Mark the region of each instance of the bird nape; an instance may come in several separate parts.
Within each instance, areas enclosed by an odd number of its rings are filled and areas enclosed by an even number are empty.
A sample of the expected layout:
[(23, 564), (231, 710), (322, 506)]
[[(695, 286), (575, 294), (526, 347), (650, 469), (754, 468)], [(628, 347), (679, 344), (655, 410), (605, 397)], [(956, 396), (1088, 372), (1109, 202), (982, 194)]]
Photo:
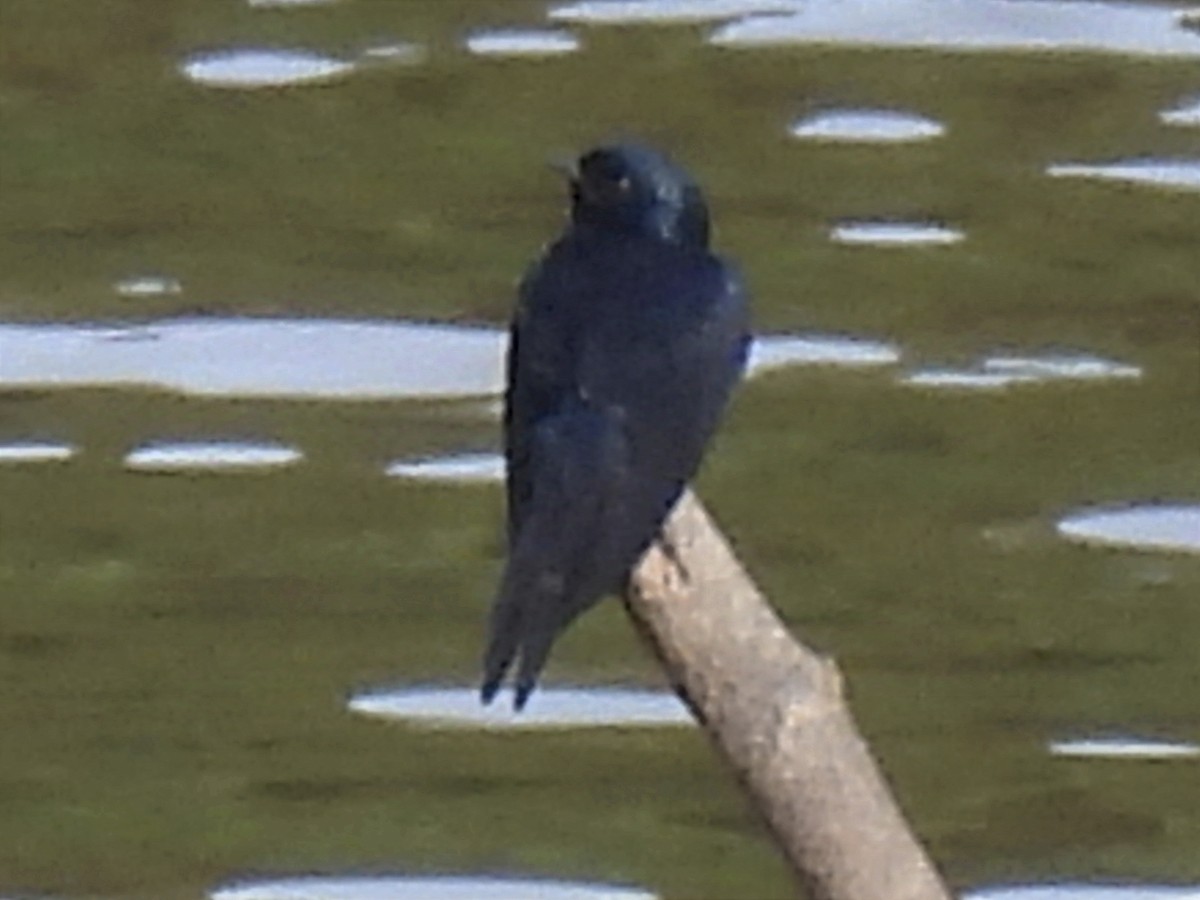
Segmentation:
[(531, 267), (522, 282), (511, 326), (503, 423), (507, 472), (508, 556), (491, 611), (481, 696), (490, 703), (515, 661), (515, 707), (524, 708), (557, 636), (580, 614), (607, 595), (623, 589), (635, 564), (654, 541), (678, 497), (694, 474), (745, 366), (749, 345), (747, 293), (735, 269), (709, 251), (709, 215), (702, 193), (688, 173), (659, 152), (640, 145), (621, 144), (597, 148), (581, 157), (570, 181), (570, 218), (562, 234)]

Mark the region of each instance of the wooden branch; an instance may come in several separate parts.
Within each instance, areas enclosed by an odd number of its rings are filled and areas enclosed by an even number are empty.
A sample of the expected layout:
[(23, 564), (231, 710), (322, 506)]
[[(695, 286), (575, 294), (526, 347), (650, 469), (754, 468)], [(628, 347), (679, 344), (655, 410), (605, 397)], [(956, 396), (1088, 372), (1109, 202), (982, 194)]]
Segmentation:
[(763, 597), (697, 499), (688, 491), (677, 504), (659, 543), (647, 553), (635, 571), (626, 598), (627, 609), (680, 693), (738, 778), (812, 900), (949, 900), (950, 894), (904, 820), (844, 701), (842, 678), (834, 663), (797, 643)]

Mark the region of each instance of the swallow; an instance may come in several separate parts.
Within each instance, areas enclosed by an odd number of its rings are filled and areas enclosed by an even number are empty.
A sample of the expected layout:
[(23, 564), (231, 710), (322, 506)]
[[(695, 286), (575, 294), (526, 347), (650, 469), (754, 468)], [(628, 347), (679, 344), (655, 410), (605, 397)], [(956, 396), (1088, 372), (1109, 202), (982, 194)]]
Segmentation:
[(515, 662), (515, 709), (524, 708), (559, 634), (603, 597), (624, 590), (634, 566), (658, 536), (671, 509), (697, 470), (745, 367), (750, 344), (748, 295), (737, 270), (709, 250), (710, 216), (697, 181), (664, 154), (636, 143), (600, 146), (582, 156), (569, 174), (570, 215), (562, 235), (532, 264), (522, 280), (511, 325), (503, 419), (507, 506), (507, 560), (491, 608), (483, 666), (482, 701), (490, 704)]

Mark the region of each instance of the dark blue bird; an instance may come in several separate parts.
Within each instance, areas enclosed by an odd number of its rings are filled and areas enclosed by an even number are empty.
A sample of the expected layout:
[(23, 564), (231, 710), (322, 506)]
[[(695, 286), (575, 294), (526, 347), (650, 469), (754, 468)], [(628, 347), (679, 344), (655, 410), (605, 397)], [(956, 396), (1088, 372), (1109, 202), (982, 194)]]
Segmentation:
[(517, 661), (515, 706), (523, 708), (547, 659), (552, 643), (574, 618), (608, 594), (620, 591), (697, 468), (745, 365), (749, 345), (747, 295), (735, 270), (709, 251), (709, 215), (700, 189), (687, 173), (657, 151), (623, 143), (584, 154), (572, 175), (570, 221), (563, 234), (525, 274), (511, 328), (504, 420), (508, 513), (508, 559), (492, 608), (481, 695), (490, 703), (510, 666)]

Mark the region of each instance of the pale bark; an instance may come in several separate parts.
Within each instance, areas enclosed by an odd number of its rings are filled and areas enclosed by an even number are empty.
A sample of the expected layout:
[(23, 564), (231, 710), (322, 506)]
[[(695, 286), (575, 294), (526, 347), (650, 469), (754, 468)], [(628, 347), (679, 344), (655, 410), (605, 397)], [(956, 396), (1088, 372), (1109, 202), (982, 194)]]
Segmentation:
[(646, 554), (634, 573), (625, 605), (663, 664), (671, 680), (736, 775), (812, 900), (947, 900), (951, 896), (904, 819), (845, 702), (841, 675), (833, 662), (802, 646), (788, 631), (751, 580), (697, 499), (688, 491), (676, 506), (659, 544)]

